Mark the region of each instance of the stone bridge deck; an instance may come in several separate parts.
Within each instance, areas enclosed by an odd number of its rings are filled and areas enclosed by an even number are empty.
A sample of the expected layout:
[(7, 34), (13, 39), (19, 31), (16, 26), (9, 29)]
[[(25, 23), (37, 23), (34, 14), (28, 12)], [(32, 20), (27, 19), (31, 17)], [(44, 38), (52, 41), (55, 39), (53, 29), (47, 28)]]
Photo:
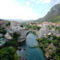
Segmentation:
[(29, 33), (31, 31), (36, 33), (37, 36), (38, 32), (37, 30), (20, 30), (19, 32), (21, 35), (19, 40), (18, 38), (18, 42), (24, 42), (22, 41), (26, 40), (27, 33)]

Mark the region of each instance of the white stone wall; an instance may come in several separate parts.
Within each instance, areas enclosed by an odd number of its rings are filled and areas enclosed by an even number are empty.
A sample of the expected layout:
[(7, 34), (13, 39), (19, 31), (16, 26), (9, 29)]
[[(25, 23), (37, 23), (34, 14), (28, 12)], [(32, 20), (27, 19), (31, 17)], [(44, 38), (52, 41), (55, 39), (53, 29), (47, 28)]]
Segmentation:
[(11, 22), (11, 24), (10, 28), (14, 31), (18, 31), (22, 29), (20, 26), (20, 24), (16, 22)]
[(48, 25), (42, 25), (42, 26), (38, 33), (38, 38), (39, 38), (43, 37), (49, 33), (49, 29)]

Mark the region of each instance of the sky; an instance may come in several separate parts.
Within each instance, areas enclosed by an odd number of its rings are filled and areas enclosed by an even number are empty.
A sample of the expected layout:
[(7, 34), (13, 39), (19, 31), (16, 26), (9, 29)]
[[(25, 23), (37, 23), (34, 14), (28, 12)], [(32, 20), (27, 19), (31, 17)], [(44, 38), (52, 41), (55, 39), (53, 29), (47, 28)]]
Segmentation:
[(56, 4), (60, 3), (60, 0), (0, 0), (0, 18), (3, 19), (14, 19), (27, 20), (35, 20), (39, 18), (43, 17), (48, 13), (46, 12), (50, 11), (51, 7)]

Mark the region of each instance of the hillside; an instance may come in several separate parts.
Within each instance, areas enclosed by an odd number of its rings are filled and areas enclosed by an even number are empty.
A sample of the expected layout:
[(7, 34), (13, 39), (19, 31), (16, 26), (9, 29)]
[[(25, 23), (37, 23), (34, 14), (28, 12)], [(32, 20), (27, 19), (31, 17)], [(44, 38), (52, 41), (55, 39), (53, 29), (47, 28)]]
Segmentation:
[(51, 9), (44, 18), (40, 19), (37, 20), (40, 21), (40, 20), (43, 21), (54, 22), (58, 23), (56, 22), (60, 22), (60, 4), (56, 4), (56, 5), (51, 8)]

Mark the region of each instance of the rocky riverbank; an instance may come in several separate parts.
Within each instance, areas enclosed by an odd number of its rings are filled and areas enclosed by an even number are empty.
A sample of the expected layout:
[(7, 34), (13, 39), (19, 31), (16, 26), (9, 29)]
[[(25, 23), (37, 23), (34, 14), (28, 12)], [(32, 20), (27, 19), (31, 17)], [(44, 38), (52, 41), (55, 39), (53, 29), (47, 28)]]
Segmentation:
[(60, 60), (60, 37), (53, 36), (53, 40), (49, 40), (49, 38), (40, 38), (38, 41), (40, 45), (40, 49), (41, 47), (42, 49), (43, 50), (45, 55), (47, 59), (48, 60)]

